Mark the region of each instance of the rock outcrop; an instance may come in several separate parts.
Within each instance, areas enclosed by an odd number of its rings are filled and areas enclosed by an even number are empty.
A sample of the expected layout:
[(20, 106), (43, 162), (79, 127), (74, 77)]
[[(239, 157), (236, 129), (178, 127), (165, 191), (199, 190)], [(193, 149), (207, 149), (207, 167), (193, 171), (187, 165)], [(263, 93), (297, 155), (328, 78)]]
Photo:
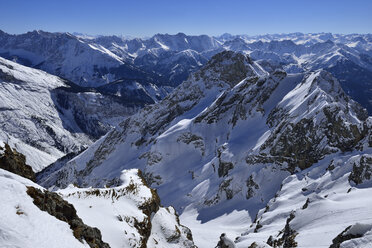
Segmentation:
[(26, 193), (34, 199), (34, 204), (42, 210), (47, 212), (51, 215), (62, 221), (67, 222), (70, 226), (71, 230), (73, 230), (73, 234), (80, 242), (86, 241), (90, 247), (95, 248), (109, 248), (110, 246), (106, 243), (102, 241), (101, 231), (96, 228), (93, 228), (84, 224), (82, 220), (78, 217), (74, 206), (66, 201), (60, 196), (56, 193), (47, 191), (43, 191), (39, 189), (29, 186)]
[(0, 147), (0, 168), (1, 168), (29, 179), (33, 181), (35, 181), (35, 174), (30, 166), (26, 164), (26, 159), (24, 155), (11, 148), (6, 142), (4, 147)]

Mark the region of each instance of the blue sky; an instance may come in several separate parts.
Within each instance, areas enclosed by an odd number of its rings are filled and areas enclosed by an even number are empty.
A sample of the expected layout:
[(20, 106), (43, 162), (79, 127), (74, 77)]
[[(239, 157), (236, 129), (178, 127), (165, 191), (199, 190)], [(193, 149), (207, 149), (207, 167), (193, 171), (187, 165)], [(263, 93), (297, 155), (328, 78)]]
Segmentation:
[(372, 33), (372, 0), (258, 0), (182, 0), (108, 0), (104, 1), (92, 0), (1, 0), (0, 30), (10, 33), (21, 33), (39, 29), (53, 32), (57, 31), (80, 32), (89, 34), (145, 36), (150, 36), (156, 33), (165, 33), (174, 34), (180, 32), (188, 34), (201, 34), (218, 35), (226, 32), (234, 34), (255, 34), (301, 32), (366, 33)]

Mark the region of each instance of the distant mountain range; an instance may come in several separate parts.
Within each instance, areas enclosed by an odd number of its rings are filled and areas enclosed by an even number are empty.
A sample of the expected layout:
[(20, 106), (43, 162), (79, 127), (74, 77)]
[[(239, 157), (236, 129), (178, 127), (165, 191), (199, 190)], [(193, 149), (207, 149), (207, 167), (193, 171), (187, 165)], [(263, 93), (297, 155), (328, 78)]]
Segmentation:
[(50, 73), (67, 79), (83, 87), (97, 87), (116, 82), (114, 89), (109, 89), (111, 93), (119, 89), (118, 85), (136, 81), (136, 85), (151, 85), (152, 92), (144, 92), (156, 101), (162, 97), (173, 88), (187, 79), (189, 75), (202, 67), (215, 54), (224, 50), (230, 50), (248, 54), (266, 70), (271, 71), (280, 68), (289, 73), (298, 72), (312, 71), (322, 68), (332, 73), (340, 82), (342, 87), (348, 94), (371, 112), (372, 108), (372, 34), (352, 34), (346, 35), (326, 33), (312, 34), (295, 33), (252, 36), (223, 34), (217, 37), (212, 37), (205, 35), (191, 36), (180, 33), (175, 35), (163, 34), (157, 34), (147, 39), (130, 39), (114, 36), (104, 36), (90, 37), (79, 34), (75, 35), (67, 33), (50, 33), (42, 31), (35, 31), (19, 35), (10, 35), (0, 31), (0, 56), (34, 68), (38, 68)]

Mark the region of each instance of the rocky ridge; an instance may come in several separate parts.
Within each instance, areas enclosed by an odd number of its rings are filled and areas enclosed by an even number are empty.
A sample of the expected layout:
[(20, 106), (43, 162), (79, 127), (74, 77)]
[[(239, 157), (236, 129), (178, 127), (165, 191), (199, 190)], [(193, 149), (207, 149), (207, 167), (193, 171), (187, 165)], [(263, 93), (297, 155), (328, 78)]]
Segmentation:
[[(370, 120), (365, 110), (347, 96), (336, 79), (329, 73), (323, 70), (305, 73), (291, 74), (278, 70), (271, 73), (265, 72), (262, 67), (245, 55), (232, 52), (223, 52), (213, 57), (211, 61), (157, 105), (146, 107), (137, 114), (129, 118), (83, 153), (50, 175), (45, 174), (40, 177), (41, 185), (64, 187), (70, 183), (76, 183), (83, 186), (99, 186), (116, 180), (120, 175), (121, 170), (131, 168), (143, 169), (145, 178), (153, 187), (157, 188), (160, 196), (166, 204), (173, 204), (179, 212), (185, 214), (194, 209), (198, 214), (197, 218), (207, 222), (233, 210), (246, 210), (254, 221), (251, 228), (238, 240), (237, 245), (243, 246), (262, 239), (251, 233), (258, 233), (267, 240), (272, 234), (262, 236), (261, 227), (265, 227), (265, 215), (277, 211), (271, 206), (283, 193), (283, 200), (286, 193), (284, 185), (297, 175), (301, 178), (308, 170), (315, 174), (327, 170), (324, 164), (332, 158), (346, 154), (369, 154)], [(351, 172), (350, 155), (337, 159), (337, 166), (341, 167), (333, 177), (343, 182), (343, 175)], [(296, 217), (287, 229), (297, 233), (298, 229), (291, 226), (301, 217)], [(293, 242), (305, 242), (300, 232)], [(368, 170), (362, 161), (363, 170), (368, 183)], [(295, 194), (308, 194), (306, 189)], [(287, 211), (280, 216), (290, 216)], [(291, 210), (295, 209), (297, 205), (293, 203)], [(285, 217), (281, 229), (285, 226)], [(355, 166), (356, 172), (360, 166)]]

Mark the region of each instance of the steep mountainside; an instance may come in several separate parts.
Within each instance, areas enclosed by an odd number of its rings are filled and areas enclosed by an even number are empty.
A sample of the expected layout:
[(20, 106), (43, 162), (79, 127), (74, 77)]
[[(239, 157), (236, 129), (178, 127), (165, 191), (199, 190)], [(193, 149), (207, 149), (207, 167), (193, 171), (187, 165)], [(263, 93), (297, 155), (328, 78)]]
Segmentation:
[(0, 56), (14, 60), (24, 65), (41, 69), (49, 73), (68, 79), (73, 82), (82, 86), (99, 86), (120, 78), (143, 79), (147, 79), (150, 81), (156, 81), (157, 76), (143, 71), (127, 63), (104, 47), (97, 44), (88, 43), (81, 39), (68, 33), (52, 33), (40, 31), (34, 31), (19, 35), (10, 35), (0, 31)]
[[(325, 205), (318, 200), (330, 196), (327, 200), (347, 199), (343, 192), (355, 187), (347, 197), (365, 197), (370, 191), (370, 170), (369, 155), (371, 151), (371, 119), (363, 108), (347, 96), (336, 79), (329, 73), (323, 70), (305, 73), (289, 74), (282, 70), (266, 73), (259, 64), (243, 54), (226, 51), (216, 55), (203, 67), (157, 105), (148, 106), (124, 121), (119, 126), (64, 166), (38, 175), (38, 181), (46, 187), (58, 186), (63, 188), (72, 183), (83, 186), (119, 185), (122, 169), (140, 168), (149, 184), (157, 189), (162, 200), (167, 205), (171, 204), (182, 214), (180, 219), (194, 230), (196, 245), (207, 247), (217, 243), (221, 232), (226, 232), (230, 237), (245, 232), (236, 245), (246, 247), (255, 242), (263, 245), (272, 236), (270, 245), (297, 242), (302, 246), (315, 245), (311, 235), (323, 234), (320, 245), (330, 245), (335, 237), (351, 224), (366, 221), (371, 212), (364, 200), (356, 207), (361, 215), (353, 215), (354, 208), (346, 203)], [(313, 226), (297, 220), (313, 214), (314, 209), (323, 215), (332, 212), (335, 225), (323, 225), (322, 229), (311, 231)], [(298, 210), (299, 198), (304, 197), (304, 206), (308, 195), (309, 201), (302, 212)], [(344, 212), (337, 211), (337, 206), (343, 206)], [(342, 218), (346, 213), (350, 213), (345, 222)], [(329, 185), (318, 190), (317, 185)], [(321, 226), (322, 221), (314, 221)]]
[[(142, 106), (146, 104), (145, 97), (140, 96), (136, 102), (131, 100), (132, 104), (127, 104), (127, 100), (135, 98), (134, 91), (127, 91), (127, 98), (108, 93), (88, 89), (79, 87), (70, 82), (42, 71), (23, 66), (0, 57), (0, 121), (1, 125), (0, 138), (18, 151), (26, 155), (27, 164), (33, 167), (34, 171), (38, 171), (68, 153), (78, 151), (85, 147), (104, 134), (127, 116), (134, 113)], [(140, 88), (137, 92), (145, 92)], [(152, 103), (151, 98), (147, 101)]]

